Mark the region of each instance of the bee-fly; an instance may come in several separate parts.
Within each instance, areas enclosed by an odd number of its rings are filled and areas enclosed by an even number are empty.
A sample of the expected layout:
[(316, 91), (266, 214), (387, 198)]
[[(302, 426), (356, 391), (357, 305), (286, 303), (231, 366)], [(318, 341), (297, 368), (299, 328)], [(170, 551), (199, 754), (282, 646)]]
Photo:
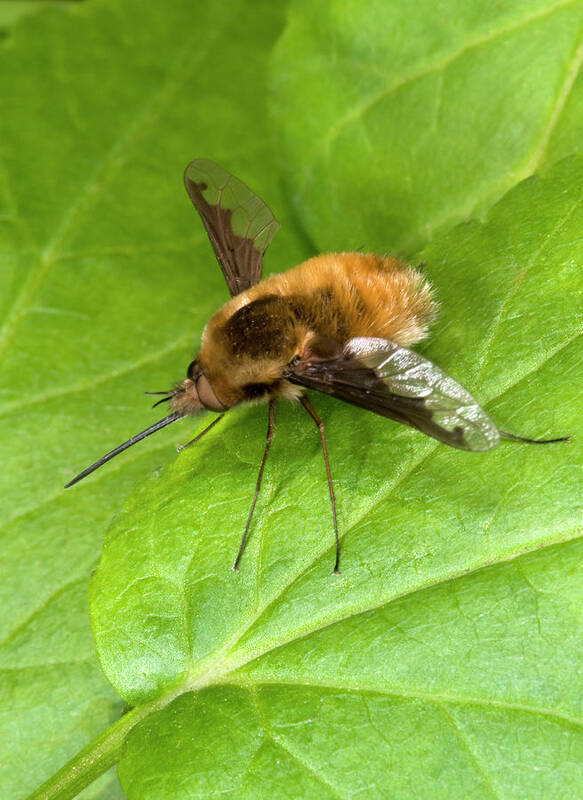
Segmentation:
[(268, 402), (267, 439), (250, 511), (233, 568), (237, 569), (243, 553), (273, 435), (277, 399), (299, 400), (319, 428), (328, 482), (336, 546), (335, 573), (339, 566), (339, 543), (335, 498), (327, 450), (324, 425), (304, 393), (306, 389), (320, 391), (410, 426), (450, 446), (471, 451), (485, 451), (497, 446), (501, 437), (542, 444), (569, 439), (533, 440), (502, 432), (467, 391), (433, 363), (408, 348), (424, 338), (437, 309), (431, 287), (420, 272), (394, 258), (356, 252), (319, 255), (279, 275), (261, 280), (263, 256), (279, 226), (268, 207), (243, 183), (209, 160), (194, 160), (185, 170), (185, 187), (204, 224), (232, 297), (215, 313), (204, 330), (200, 351), (187, 370), (187, 377), (158, 402), (169, 401), (170, 414), (102, 457), (66, 485), (73, 485), (130, 446), (177, 420), (207, 409), (219, 415), (185, 447), (200, 439), (231, 409), (247, 402)]

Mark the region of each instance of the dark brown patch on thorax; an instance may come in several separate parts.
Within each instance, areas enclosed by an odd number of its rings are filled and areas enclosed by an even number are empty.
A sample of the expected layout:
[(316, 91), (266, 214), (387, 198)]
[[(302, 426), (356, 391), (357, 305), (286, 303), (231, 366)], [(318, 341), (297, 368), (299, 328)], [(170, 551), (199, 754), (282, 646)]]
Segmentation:
[(235, 356), (248, 356), (254, 358), (276, 358), (292, 344), (293, 338), (294, 315), (292, 309), (286, 299), (278, 295), (267, 295), (243, 306), (230, 317), (224, 325), (223, 332), (226, 344)]
[(228, 319), (223, 328), (223, 334), (225, 343), (233, 355), (255, 358), (277, 358), (294, 347), (302, 331), (309, 330), (343, 343), (349, 338), (349, 328), (345, 314), (336, 299), (334, 291), (330, 286), (315, 291), (312, 295), (304, 294), (283, 295), (271, 294), (257, 299), (240, 308)]

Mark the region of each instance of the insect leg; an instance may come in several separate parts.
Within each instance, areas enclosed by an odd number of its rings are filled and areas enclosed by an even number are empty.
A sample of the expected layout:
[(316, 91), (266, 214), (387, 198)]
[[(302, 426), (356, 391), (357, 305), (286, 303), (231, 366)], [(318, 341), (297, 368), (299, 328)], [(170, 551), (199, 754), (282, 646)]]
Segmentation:
[(220, 421), (224, 417), (224, 413), (217, 417), (201, 432), (191, 440), (185, 444), (177, 446), (177, 451), (180, 452), (198, 441)]
[(257, 480), (255, 493), (237, 556), (232, 567), (233, 572), (239, 570), (239, 563), (243, 554), (254, 511), (259, 494), (264, 470), (272, 440), (275, 424), (276, 401), (271, 399), (269, 403), (268, 422), (268, 426), (264, 453)]
[(510, 439), (527, 443), (538, 444), (545, 444), (562, 442), (566, 442), (570, 441), (570, 436), (545, 440), (533, 439), (522, 437), (499, 430), (499, 436)]
[(338, 575), (339, 569), (339, 564), (340, 550), (335, 498), (329, 461), (326, 441), (324, 424), (319, 417), (306, 397), (302, 396), (300, 401), (314, 421), (320, 432), (323, 451), (327, 475), (330, 498), (332, 509), (336, 549), (336, 558), (333, 572)]

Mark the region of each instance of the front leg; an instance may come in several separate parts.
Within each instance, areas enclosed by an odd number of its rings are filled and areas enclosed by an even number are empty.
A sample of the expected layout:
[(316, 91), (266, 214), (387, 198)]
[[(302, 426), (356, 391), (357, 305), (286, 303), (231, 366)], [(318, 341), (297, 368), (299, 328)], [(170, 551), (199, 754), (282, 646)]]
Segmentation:
[(251, 507), (238, 553), (232, 568), (233, 572), (239, 570), (239, 563), (244, 551), (249, 530), (261, 486), (263, 474), (273, 436), (275, 424), (276, 406), (276, 400), (273, 399), (269, 401), (267, 437), (265, 448), (257, 480), (255, 492)]
[(315, 411), (310, 403), (304, 395), (300, 400), (302, 404), (314, 421), (320, 432), (322, 445), (327, 475), (330, 498), (332, 510), (336, 549), (336, 555), (334, 569), (334, 574), (339, 574), (339, 564), (340, 550), (335, 498), (330, 467), (327, 448), (324, 424)]

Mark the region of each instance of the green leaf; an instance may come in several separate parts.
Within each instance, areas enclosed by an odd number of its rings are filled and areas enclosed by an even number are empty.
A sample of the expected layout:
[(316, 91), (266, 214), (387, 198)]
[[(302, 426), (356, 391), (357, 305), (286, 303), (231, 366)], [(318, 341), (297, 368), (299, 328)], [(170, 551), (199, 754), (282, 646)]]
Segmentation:
[(583, 793), (583, 710), (578, 676), (583, 658), (580, 618), (583, 592), (581, 521), (581, 335), (583, 328), (583, 161), (573, 158), (560, 162), (546, 177), (524, 181), (492, 209), (485, 224), (469, 223), (436, 240), (422, 255), (442, 303), (441, 317), (425, 353), (475, 392), (502, 429), (528, 436), (573, 435), (572, 443), (540, 447), (505, 441), (492, 453), (474, 454), (453, 450), (411, 430), (326, 397), (312, 398), (326, 423), (342, 538), (341, 575), (333, 577), (333, 536), (319, 439), (311, 421), (295, 407), (283, 405), (264, 484), (240, 574), (230, 571), (247, 514), (265, 436), (265, 409), (254, 407), (236, 411), (165, 470), (137, 488), (108, 533), (100, 566), (91, 583), (91, 611), (99, 656), (108, 677), (143, 720), (129, 734), (119, 768), (128, 798), (300, 796), (311, 797), (563, 797)]
[[(0, 416), (2, 561), (0, 654), (3, 761), (0, 795), (21, 798), (91, 739), (56, 792), (65, 797), (102, 754), (112, 764), (132, 728), (120, 770), (128, 797), (162, 797), (242, 788), (240, 794), (344, 795), (351, 784), (410, 797), (462, 785), (472, 794), (483, 773), (493, 786), (512, 783), (510, 794), (565, 796), (579, 787), (579, 640), (576, 541), (500, 566), (482, 566), (578, 533), (580, 496), (577, 438), (563, 456), (506, 444), (484, 462), (449, 452), (445, 461), (419, 435), (324, 399), (315, 399), (327, 423), (345, 541), (342, 576), (333, 583), (331, 522), (317, 433), (295, 408), (282, 408), (268, 474), (240, 577), (228, 572), (247, 512), (266, 428), (260, 408), (237, 414), (197, 449), (176, 459), (170, 444), (193, 435), (193, 425), (161, 433), (68, 493), (61, 485), (101, 453), (158, 417), (139, 401), (143, 389), (157, 389), (182, 376), (210, 313), (227, 297), (224, 282), (180, 182), (182, 168), (194, 156), (213, 157), (248, 183), (271, 205), (283, 227), (268, 252), (267, 271), (287, 268), (313, 252), (285, 203), (265, 111), (270, 53), (283, 25), (284, 4), (232, 0), (202, 4), (91, 0), (24, 19), (0, 45)], [(571, 166), (545, 183), (540, 195), (521, 187), (521, 211), (500, 211), (485, 230), (456, 231), (425, 257), (445, 307), (427, 352), (488, 402), (500, 424), (520, 433), (572, 432), (581, 416), (575, 327), (579, 218), (567, 205), (580, 194), (580, 168)], [(288, 111), (317, 124), (297, 170), (282, 122), (286, 81), (306, 74), (300, 46), (277, 77), (278, 151), (289, 160), (288, 183), (303, 223), (319, 244), (342, 249), (349, 229), (357, 246), (393, 248), (419, 226), (412, 208), (391, 230), (391, 181), (366, 206), (343, 170), (322, 171), (313, 209), (297, 197), (310, 148), (327, 135), (327, 92), (311, 110), (291, 104)], [(100, 673), (87, 627), (86, 580), (97, 559), (104, 530), (135, 482), (174, 460), (174, 469), (141, 488), (115, 530), (128, 547), (112, 565), (113, 539), (96, 585), (96, 627), (103, 663), (116, 686), (141, 704), (120, 718), (123, 703)], [(581, 92), (569, 42), (579, 28), (544, 41), (545, 60), (556, 51), (573, 83), (548, 141), (549, 160), (580, 147)], [(504, 118), (498, 134), (512, 142), (519, 115), (541, 111), (533, 95), (548, 88), (540, 68), (529, 100)], [(344, 25), (350, 39), (376, 47), (380, 25), (362, 26), (360, 5)], [(122, 793), (110, 773), (83, 794), (111, 800)], [(450, 15), (452, 30), (468, 12), (485, 27), (502, 6), (466, 10)], [(451, 130), (445, 148), (424, 151), (423, 174), (434, 174), (436, 151), (451, 168)], [(404, 63), (417, 53), (414, 38), (401, 37), (393, 53)], [(467, 698), (473, 664), (492, 680)], [(445, 204), (460, 168), (456, 163), (439, 187)], [(527, 586), (498, 570), (517, 564), (527, 573)], [(453, 737), (446, 721), (463, 709), (462, 735)], [(513, 368), (522, 385), (497, 401)], [(153, 507), (135, 510), (143, 535), (128, 528), (139, 497)], [(447, 716), (431, 715), (434, 698), (450, 699)], [(101, 598), (98, 588), (110, 568), (120, 573)], [(121, 594), (105, 624), (100, 615), (118, 586)], [(366, 714), (355, 707), (359, 692), (377, 691), (382, 703), (365, 693)], [(329, 233), (318, 226), (331, 202), (335, 203)], [(380, 209), (373, 227), (358, 228), (370, 209)], [(386, 710), (387, 684), (396, 693), (395, 714)], [(503, 176), (500, 191), (524, 174), (520, 169)], [(453, 610), (435, 592), (452, 586)], [(539, 259), (547, 262), (539, 309)], [(324, 85), (325, 69), (319, 67), (308, 83)], [(550, 247), (534, 258), (533, 236)], [(496, 89), (506, 86), (507, 70), (498, 71)], [(379, 178), (372, 160), (361, 177)], [(321, 17), (333, 42), (332, 15)], [(374, 776), (367, 761), (380, 752)], [(468, 306), (468, 287), (481, 292)], [(554, 13), (577, 14), (574, 4)], [(477, 114), (491, 118), (487, 101)], [(515, 40), (505, 53), (518, 58)], [(417, 674), (420, 693), (407, 682)], [(406, 12), (414, 24), (418, 5)], [(426, 600), (414, 614), (414, 598)], [(356, 134), (348, 153), (358, 153)], [(470, 578), (451, 578), (470, 568)]]
[[(86, 483), (65, 492), (62, 485), (96, 457), (161, 416), (142, 392), (164, 388), (183, 376), (208, 315), (229, 296), (203, 230), (182, 185), (182, 171), (191, 158), (205, 155), (222, 163), (260, 190), (285, 226), (268, 254), (268, 268), (280, 270), (308, 254), (283, 202), (265, 121), (266, 61), (283, 23), (283, 4), (260, 3), (253, 19), (244, 14), (244, 2), (193, 4), (187, 0), (170, 4), (127, 0), (94, 0), (47, 10), (16, 25), (0, 51), (0, 414), (2, 562), (0, 568), (0, 633), (2, 774), (0, 796), (22, 798), (119, 717), (124, 704), (104, 678), (94, 653), (87, 608), (87, 579), (98, 560), (104, 532), (134, 483), (176, 457), (173, 445), (190, 431), (162, 433)], [(88, 795), (112, 799), (122, 795), (112, 782), (89, 789)]]
[[(17, 3), (12, 0), (0, 0), (0, 38), (7, 35), (12, 25), (22, 17), (37, 11), (51, 3), (51, 0), (19, 0)], [(58, 0), (61, 2), (74, 2), (77, 0)]]
[(502, 3), (421, 0), (415, 3), (363, 3), (358, 0), (336, 0), (332, 3), (295, 0), (289, 9), (288, 24), (275, 53), (273, 114), (280, 140), (281, 163), (301, 221), (320, 251), (365, 248), (411, 253), (438, 230), (487, 208), (504, 192), (550, 160), (581, 150), (581, 116), (583, 109), (583, 3), (578, 0), (514, 0)]

